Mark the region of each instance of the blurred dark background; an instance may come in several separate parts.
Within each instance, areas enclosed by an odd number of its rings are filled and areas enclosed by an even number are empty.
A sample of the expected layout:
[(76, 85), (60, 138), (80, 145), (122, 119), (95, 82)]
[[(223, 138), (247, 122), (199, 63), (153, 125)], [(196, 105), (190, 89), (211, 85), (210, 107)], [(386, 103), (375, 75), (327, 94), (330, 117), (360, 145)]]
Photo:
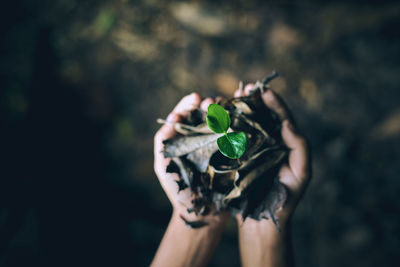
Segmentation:
[[(232, 96), (240, 80), (251, 82), (261, 79), (275, 69), (282, 75), (272, 83), (273, 88), (283, 96), (293, 110), (301, 128), (312, 142), (314, 177), (307, 194), (296, 212), (293, 225), (295, 255), (298, 266), (398, 266), (400, 242), (400, 200), (400, 140), (400, 3), (396, 1), (271, 1), (211, 1), (177, 2), (157, 0), (135, 1), (17, 0), (3, 3), (0, 10), (0, 156), (0, 266), (145, 266), (150, 263), (169, 220), (171, 208), (153, 172), (153, 136), (157, 128), (156, 118), (166, 116), (180, 98), (194, 90), (205, 96)], [(236, 224), (230, 221), (210, 266), (239, 266)]]

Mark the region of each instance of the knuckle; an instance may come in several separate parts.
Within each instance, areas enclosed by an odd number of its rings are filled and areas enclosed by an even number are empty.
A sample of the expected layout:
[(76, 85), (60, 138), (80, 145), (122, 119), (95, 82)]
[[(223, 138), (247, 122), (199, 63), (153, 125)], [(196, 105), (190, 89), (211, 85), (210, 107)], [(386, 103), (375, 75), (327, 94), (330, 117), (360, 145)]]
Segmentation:
[(201, 97), (199, 93), (194, 92), (184, 97), (184, 99), (188, 99), (192, 100), (196, 102), (200, 102), (202, 98)]
[(307, 138), (303, 136), (299, 136), (298, 138), (298, 142), (300, 146), (304, 147), (307, 151), (309, 151), (310, 145), (310, 143)]
[(193, 98), (193, 102), (198, 103), (200, 103), (202, 99), (200, 95), (201, 94), (196, 93), (192, 93), (190, 96)]

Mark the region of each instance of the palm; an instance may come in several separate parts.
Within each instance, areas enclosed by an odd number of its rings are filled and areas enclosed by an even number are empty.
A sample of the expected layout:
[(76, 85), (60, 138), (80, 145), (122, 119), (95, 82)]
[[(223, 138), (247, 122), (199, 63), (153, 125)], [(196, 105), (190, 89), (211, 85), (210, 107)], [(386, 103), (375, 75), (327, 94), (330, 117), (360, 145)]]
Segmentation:
[(163, 148), (163, 141), (173, 137), (178, 133), (174, 130), (173, 122), (178, 122), (188, 115), (191, 110), (198, 108), (202, 108), (203, 110), (207, 110), (208, 105), (214, 102), (212, 99), (208, 98), (204, 100), (197, 94), (192, 94), (183, 98), (177, 105), (169, 116), (167, 120), (172, 123), (167, 123), (156, 133), (154, 143), (154, 168), (158, 178), (173, 207), (175, 212), (177, 212), (186, 219), (190, 221), (197, 220), (204, 220), (208, 222), (213, 221), (220, 221), (228, 216), (226, 213), (215, 216), (211, 215), (203, 216), (196, 216), (195, 214), (187, 212), (187, 208), (191, 206), (191, 197), (188, 189), (183, 190), (178, 193), (179, 188), (176, 181), (180, 179), (176, 173), (167, 173), (166, 171), (167, 167), (170, 162), (170, 159), (164, 157), (162, 152)]
[[(281, 132), (282, 138), (286, 145), (290, 149), (288, 163), (283, 165), (279, 173), (280, 182), (285, 185), (290, 192), (291, 197), (285, 205), (283, 209), (279, 211), (278, 217), (288, 217), (292, 214), (297, 203), (308, 183), (310, 176), (310, 161), (309, 148), (306, 139), (295, 130), (292, 116), (286, 105), (280, 97), (271, 90), (267, 90), (262, 96), (262, 99), (269, 108), (278, 114), (282, 122), (282, 128)], [(248, 84), (243, 92), (236, 91), (235, 96), (240, 96), (247, 95), (253, 87), (253, 84)]]

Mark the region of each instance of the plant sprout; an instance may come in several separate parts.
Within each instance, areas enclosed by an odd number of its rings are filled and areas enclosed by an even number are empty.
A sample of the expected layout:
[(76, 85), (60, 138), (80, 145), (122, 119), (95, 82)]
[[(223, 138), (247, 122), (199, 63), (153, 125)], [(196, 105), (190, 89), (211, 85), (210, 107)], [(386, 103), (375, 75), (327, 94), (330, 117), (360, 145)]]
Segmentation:
[(217, 104), (210, 104), (208, 108), (208, 113), (206, 119), (207, 124), (210, 129), (214, 132), (218, 134), (224, 134), (217, 139), (217, 144), (220, 151), (223, 155), (229, 158), (233, 159), (237, 159), (241, 157), (245, 151), (247, 147), (247, 135), (243, 132), (227, 132), (229, 128), (231, 123), (230, 116), (224, 108)]

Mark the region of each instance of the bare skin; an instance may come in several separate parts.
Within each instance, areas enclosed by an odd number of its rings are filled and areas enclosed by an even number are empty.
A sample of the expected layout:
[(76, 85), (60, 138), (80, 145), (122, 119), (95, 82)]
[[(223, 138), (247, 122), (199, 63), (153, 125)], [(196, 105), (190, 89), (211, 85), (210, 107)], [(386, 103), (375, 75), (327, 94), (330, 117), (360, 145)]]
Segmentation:
[[(278, 217), (282, 232), (278, 232), (271, 220), (264, 220), (258, 221), (248, 218), (243, 222), (240, 216), (236, 217), (239, 228), (239, 238), (242, 266), (249, 266), (253, 267), (264, 266), (273, 266), (278, 267), (289, 266), (293, 266), (294, 262), (291, 244), (290, 223), (292, 215), (309, 182), (311, 175), (311, 165), (309, 148), (307, 140), (297, 130), (291, 114), (283, 100), (275, 93), (271, 90), (267, 90), (262, 96), (263, 101), (267, 106), (278, 114), (282, 122), (282, 139), (290, 150), (288, 161), (281, 169), (279, 173), (280, 180), (287, 188), (290, 196), (283, 208), (276, 213), (276, 217)], [(234, 96), (247, 95), (254, 85), (248, 84), (242, 93), (237, 91)]]
[[(167, 123), (155, 134), (155, 144), (154, 153), (155, 159), (154, 164), (154, 168), (158, 178), (173, 207), (173, 214), (166, 232), (162, 240), (151, 266), (206, 266), (220, 239), (222, 231), (226, 222), (229, 217), (227, 213), (215, 216), (211, 215), (205, 216), (196, 216), (187, 212), (187, 209), (190, 205), (191, 198), (188, 190), (181, 191), (178, 195), (178, 186), (176, 182), (179, 178), (176, 174), (166, 173), (166, 168), (170, 160), (165, 158), (161, 152), (163, 147), (162, 141), (170, 138), (176, 135), (173, 125)], [(167, 120), (171, 122), (179, 122), (192, 110), (199, 107), (207, 111), (208, 105), (215, 102), (210, 98), (202, 99), (198, 94), (194, 93), (183, 98), (177, 105), (168, 117)], [(197, 229), (191, 229), (185, 226), (181, 216), (190, 221), (195, 220), (202, 220), (208, 222), (207, 226)]]
[[(311, 169), (309, 151), (305, 138), (298, 133), (294, 126), (294, 122), (290, 113), (283, 101), (273, 91), (269, 90), (262, 95), (264, 103), (278, 114), (282, 121), (282, 138), (290, 150), (288, 165), (284, 165), (280, 171), (280, 181), (289, 189), (290, 197), (284, 208), (277, 212), (282, 232), (278, 233), (273, 223), (269, 220), (256, 221), (248, 218), (243, 222), (240, 216), (236, 217), (239, 227), (240, 251), (243, 266), (291, 266), (293, 262), (293, 256), (291, 250), (290, 219), (309, 181)], [(161, 152), (163, 147), (162, 141), (177, 135), (172, 124), (166, 124), (155, 134), (155, 144), (154, 153), (155, 157), (154, 168), (158, 178), (173, 207), (173, 214), (166, 232), (151, 265), (154, 266), (206, 266), (220, 239), (223, 228), (230, 214), (213, 215), (197, 217), (193, 214), (189, 214), (186, 210), (190, 203), (190, 196), (188, 191), (181, 191), (178, 195), (177, 175), (165, 172), (170, 159), (165, 159)], [(198, 94), (194, 93), (183, 98), (166, 119), (171, 122), (179, 122), (192, 110), (198, 107), (207, 110), (208, 105), (214, 102), (210, 97), (203, 100)], [(203, 220), (210, 224), (199, 229), (190, 229), (184, 225), (181, 216), (188, 220)], [(247, 95), (254, 85), (248, 84), (243, 92), (236, 92), (234, 96)]]

